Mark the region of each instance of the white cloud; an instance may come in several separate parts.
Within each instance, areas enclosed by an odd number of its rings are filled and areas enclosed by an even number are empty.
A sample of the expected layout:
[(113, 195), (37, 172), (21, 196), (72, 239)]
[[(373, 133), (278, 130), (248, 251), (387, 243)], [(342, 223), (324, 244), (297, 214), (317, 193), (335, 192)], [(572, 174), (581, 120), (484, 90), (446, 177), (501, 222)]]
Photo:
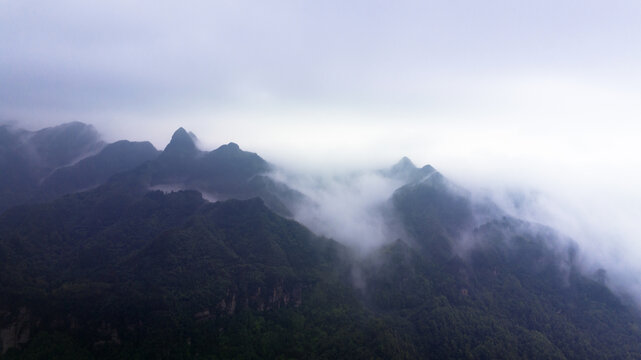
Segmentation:
[(366, 253), (396, 239), (398, 235), (394, 233), (386, 206), (394, 191), (402, 185), (400, 181), (387, 178), (374, 171), (363, 171), (350, 173), (332, 174), (326, 173), (313, 176), (280, 172), (273, 174), (274, 178), (285, 182), (290, 186), (304, 194), (308, 200), (294, 209), (294, 217), (316, 233), (336, 240), (361, 253)]

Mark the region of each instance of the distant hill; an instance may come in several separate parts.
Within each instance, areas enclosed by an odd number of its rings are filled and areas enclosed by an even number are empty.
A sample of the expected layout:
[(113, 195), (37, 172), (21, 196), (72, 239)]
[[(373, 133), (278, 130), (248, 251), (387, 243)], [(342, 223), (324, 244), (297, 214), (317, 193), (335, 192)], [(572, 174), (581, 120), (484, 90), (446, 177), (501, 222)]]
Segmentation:
[(29, 201), (32, 197), (42, 179), (55, 169), (61, 166), (70, 164), (79, 159), (97, 152), (103, 145), (95, 129), (91, 126), (80, 123), (70, 123), (33, 132), (14, 128), (7, 125), (0, 126), (0, 173), (4, 175), (0, 177), (0, 212), (11, 206)]
[(74, 122), (32, 132), (7, 126), (0, 126), (0, 173), (4, 174), (0, 179), (0, 212), (14, 205), (50, 200), (65, 194), (88, 189), (102, 184), (111, 176), (119, 172), (131, 169), (157, 156), (157, 152), (150, 143), (131, 143), (127, 141), (106, 145), (92, 126), (78, 122)]
[(58, 168), (42, 180), (38, 190), (39, 195), (44, 198), (54, 198), (66, 194), (93, 188), (104, 183), (113, 175), (136, 167), (157, 157), (159, 153), (150, 142), (131, 142), (123, 140), (105, 146), (101, 151), (94, 155), (83, 159), (71, 165)]

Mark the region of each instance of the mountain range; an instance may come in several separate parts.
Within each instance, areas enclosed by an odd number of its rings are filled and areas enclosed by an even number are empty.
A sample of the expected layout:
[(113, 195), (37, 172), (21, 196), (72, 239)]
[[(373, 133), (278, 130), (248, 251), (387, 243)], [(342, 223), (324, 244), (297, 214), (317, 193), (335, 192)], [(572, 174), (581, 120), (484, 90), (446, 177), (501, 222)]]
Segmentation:
[(92, 126), (74, 122), (35, 132), (0, 125), (0, 359), (148, 359), (229, 359), (297, 358), (326, 359), (641, 359), (641, 318), (634, 303), (607, 288), (607, 273), (586, 274), (577, 261), (581, 249), (553, 229), (509, 216), (489, 200), (478, 201), (431, 166), (417, 167), (407, 158), (376, 173), (401, 184), (385, 202), (384, 217), (399, 230), (382, 245), (363, 253), (338, 240), (315, 234), (296, 219), (298, 208), (314, 205), (312, 199), (271, 175), (278, 167), (230, 142), (210, 152), (199, 150), (195, 136), (180, 127), (162, 152), (148, 142), (120, 141), (106, 145)]

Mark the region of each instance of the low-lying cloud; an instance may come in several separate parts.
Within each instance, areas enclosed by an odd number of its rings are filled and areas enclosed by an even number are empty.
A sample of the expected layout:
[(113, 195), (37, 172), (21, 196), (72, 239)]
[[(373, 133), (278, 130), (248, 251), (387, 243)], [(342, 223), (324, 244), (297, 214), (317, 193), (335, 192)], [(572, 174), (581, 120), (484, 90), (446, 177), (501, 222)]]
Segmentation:
[[(641, 220), (641, 193), (629, 187), (610, 188), (595, 178), (568, 177), (568, 172), (554, 172), (549, 169), (534, 167), (527, 170), (520, 168), (520, 175), (513, 174), (518, 169), (511, 169), (507, 166), (495, 166), (493, 174), (473, 168), (465, 171), (450, 163), (445, 168), (453, 169), (449, 179), (468, 188), (473, 199), (489, 199), (507, 214), (534, 223), (546, 225), (559, 232), (560, 236), (554, 238), (556, 248), (563, 249), (572, 243), (579, 246), (578, 258), (579, 264), (586, 275), (591, 276), (599, 269), (606, 269), (607, 284), (616, 292), (631, 296), (641, 304)], [(286, 183), (306, 196), (309, 200), (294, 210), (294, 217), (318, 234), (333, 238), (364, 254), (399, 237), (405, 236), (394, 223), (389, 201), (394, 191), (403, 185), (402, 181), (384, 176), (379, 170), (334, 173), (330, 171), (312, 176), (290, 171), (282, 171), (272, 174), (275, 179)], [(616, 176), (612, 172), (606, 176)]]
[[(633, 191), (623, 193), (579, 183), (575, 188), (553, 188), (540, 186), (537, 190), (529, 189), (501, 188), (494, 184), (492, 190), (486, 189), (487, 193), (509, 213), (522, 219), (547, 225), (567, 236), (579, 246), (578, 259), (582, 268), (588, 275), (593, 274), (599, 269), (606, 269), (607, 285), (617, 292), (631, 296), (641, 305), (641, 221), (641, 197)], [(557, 244), (562, 247), (568, 244)]]
[(399, 235), (393, 231), (388, 214), (388, 201), (396, 189), (402, 185), (401, 181), (386, 177), (377, 171), (361, 171), (352, 173), (305, 175), (298, 173), (286, 172), (282, 171), (272, 174), (273, 179), (287, 183), (291, 187), (305, 195), (307, 199), (293, 209), (294, 218), (308, 227), (317, 234), (332, 238), (354, 249), (361, 254), (366, 253), (394, 239)]

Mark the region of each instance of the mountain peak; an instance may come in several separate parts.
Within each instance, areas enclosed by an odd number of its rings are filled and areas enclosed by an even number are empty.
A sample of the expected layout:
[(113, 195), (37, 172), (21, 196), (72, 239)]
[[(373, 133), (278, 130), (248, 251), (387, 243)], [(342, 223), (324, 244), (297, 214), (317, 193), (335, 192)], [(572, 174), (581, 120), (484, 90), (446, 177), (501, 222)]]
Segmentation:
[(240, 149), (238, 145), (239, 144), (233, 143), (235, 142), (231, 142), (227, 144), (228, 147), (232, 149), (238, 149), (238, 150)]
[(171, 142), (184, 140), (188, 140), (193, 142), (188, 132), (182, 127), (180, 127), (173, 133), (172, 137)]
[(404, 156), (394, 165), (392, 166), (391, 171), (391, 172), (395, 173), (408, 171), (412, 171), (416, 169), (416, 167), (414, 164), (408, 157)]
[(184, 128), (180, 127), (180, 128), (176, 130), (172, 136), (170, 143), (164, 148), (164, 153), (196, 154), (198, 150), (195, 144), (194, 136), (187, 132)]
[(229, 151), (240, 151), (240, 149), (239, 145), (233, 142), (231, 142), (225, 145), (224, 145), (220, 147)]
[(436, 171), (431, 165), (426, 165), (421, 168), (416, 167), (414, 163), (407, 157), (402, 157), (397, 163), (387, 170), (382, 172), (387, 176), (401, 180), (407, 183), (419, 182), (429, 175), (436, 172)]

